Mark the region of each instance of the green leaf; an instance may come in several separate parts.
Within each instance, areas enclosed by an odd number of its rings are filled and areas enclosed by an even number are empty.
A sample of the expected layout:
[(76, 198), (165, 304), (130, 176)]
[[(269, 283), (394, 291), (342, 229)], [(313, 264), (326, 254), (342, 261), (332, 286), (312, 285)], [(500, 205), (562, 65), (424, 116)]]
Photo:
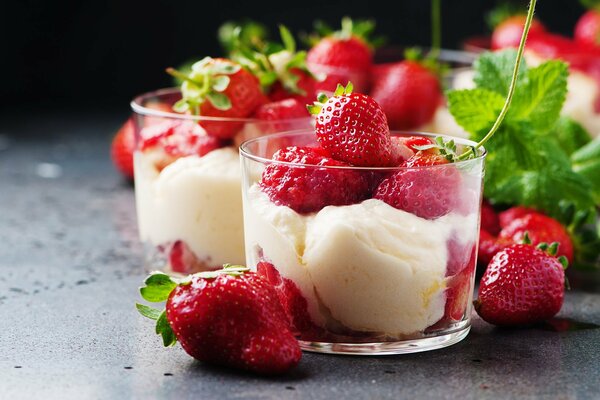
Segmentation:
[(541, 131), (545, 131), (549, 129), (556, 123), (566, 97), (567, 89), (567, 84), (568, 68), (566, 63), (556, 60), (552, 60), (544, 63), (535, 68), (529, 70), (527, 74), (527, 80), (521, 83), (514, 95), (513, 102), (510, 110), (507, 119), (511, 121), (520, 120), (526, 120), (530, 126)]
[(166, 315), (166, 310), (160, 314), (157, 320), (156, 327), (156, 333), (161, 335), (163, 340), (163, 345), (166, 347), (173, 346), (177, 341), (174, 333), (167, 320)]
[(218, 92), (222, 92), (228, 88), (230, 81), (230, 77), (225, 75), (221, 75), (213, 78), (211, 83), (212, 85), (211, 86), (213, 90)]
[(226, 62), (217, 60), (212, 66), (211, 70), (213, 74), (218, 74), (231, 75), (236, 73), (240, 70), (241, 66), (239, 65), (229, 63), (231, 62)]
[[(499, 94), (490, 90), (477, 88), (478, 89), (456, 90), (448, 92), (448, 106), (450, 112), (458, 124), (473, 135), (474, 139), (478, 139), (489, 130), (494, 123), (502, 108), (505, 101), (503, 97)], [(497, 132), (496, 137), (502, 134)]]
[(589, 182), (594, 200), (596, 204), (600, 204), (600, 136), (593, 141), (582, 147), (571, 155), (571, 160), (573, 163), (573, 170)]
[(283, 25), (280, 25), (279, 28), (282, 41), (286, 50), (292, 53), (296, 52), (296, 43), (294, 38), (288, 28)]
[(173, 106), (173, 110), (179, 113), (184, 113), (188, 111), (190, 107), (189, 108), (189, 104), (186, 99), (179, 99)]
[[(475, 71), (474, 82), (477, 88), (486, 89), (493, 91), (499, 94), (504, 98), (507, 96), (517, 54), (517, 51), (513, 49), (508, 49), (496, 52), (485, 52), (475, 61), (474, 66)], [(525, 63), (521, 63), (519, 70), (517, 81), (517, 88), (525, 80), (527, 69)]]
[(144, 282), (146, 286), (140, 288), (140, 295), (146, 300), (150, 302), (161, 302), (166, 300), (171, 292), (177, 285), (168, 275), (158, 272), (150, 275)]
[(145, 317), (154, 320), (158, 320), (159, 316), (161, 315), (162, 311), (139, 303), (136, 303), (136, 307), (139, 313)]
[(270, 71), (272, 72), (268, 72), (259, 74), (259, 80), (261, 87), (269, 87), (274, 83), (277, 81), (278, 77), (277, 73), (274, 71)]
[[(584, 127), (570, 117), (560, 116), (553, 128), (548, 132), (548, 136), (555, 139), (559, 145), (566, 154), (570, 155), (591, 141), (591, 136)], [(599, 151), (598, 157), (600, 157), (600, 153)]]
[(208, 100), (213, 106), (219, 110), (226, 110), (231, 109), (232, 105), (230, 100), (225, 94), (212, 91), (207, 94)]

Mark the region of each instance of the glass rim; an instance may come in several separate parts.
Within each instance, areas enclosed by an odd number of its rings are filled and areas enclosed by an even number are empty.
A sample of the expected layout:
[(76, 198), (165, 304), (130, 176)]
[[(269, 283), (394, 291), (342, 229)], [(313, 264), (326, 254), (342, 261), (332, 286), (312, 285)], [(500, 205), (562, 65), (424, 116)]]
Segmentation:
[[(482, 146), (477, 150), (478, 154), (475, 158), (457, 161), (452, 163), (446, 164), (407, 167), (405, 166), (380, 167), (346, 166), (326, 166), (311, 164), (304, 164), (293, 162), (275, 160), (257, 155), (249, 151), (248, 147), (256, 143), (274, 139), (279, 139), (287, 137), (314, 135), (314, 131), (310, 131), (305, 129), (297, 129), (258, 137), (247, 140), (241, 143), (239, 147), (240, 156), (262, 164), (274, 164), (292, 167), (310, 167), (322, 169), (350, 170), (371, 171), (387, 171), (410, 170), (438, 169), (452, 165), (460, 167), (480, 160), (484, 160), (487, 154), (487, 150)], [(433, 138), (440, 136), (446, 139), (452, 139), (458, 144), (474, 147), (477, 143), (473, 141), (453, 136), (413, 130), (391, 130), (391, 136), (397, 136), (406, 135), (423, 136)]]
[(214, 117), (210, 116), (194, 115), (158, 110), (144, 106), (144, 102), (152, 98), (156, 98), (167, 95), (180, 94), (180, 89), (177, 87), (169, 87), (143, 93), (136, 96), (130, 101), (130, 106), (135, 114), (151, 117), (176, 119), (194, 121), (219, 122), (256, 123), (271, 123), (290, 121), (301, 121), (313, 118), (308, 115), (305, 117), (298, 117), (279, 120), (271, 120), (252, 118)]

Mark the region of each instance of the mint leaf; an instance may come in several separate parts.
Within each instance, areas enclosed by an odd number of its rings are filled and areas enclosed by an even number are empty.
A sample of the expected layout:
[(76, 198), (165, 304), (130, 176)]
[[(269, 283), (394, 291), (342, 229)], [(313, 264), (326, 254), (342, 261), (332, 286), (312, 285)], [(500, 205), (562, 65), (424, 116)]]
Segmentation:
[(582, 147), (571, 155), (571, 159), (573, 163), (573, 170), (588, 181), (591, 187), (592, 195), (596, 204), (600, 204), (600, 138), (596, 138), (595, 140)]
[(527, 72), (527, 79), (519, 84), (514, 96), (512, 106), (506, 118), (511, 121), (520, 120), (525, 120), (533, 127), (542, 131), (549, 129), (553, 126), (558, 118), (566, 97), (567, 89), (567, 84), (568, 68), (566, 63), (556, 60), (552, 60), (543, 63)]
[(166, 315), (166, 311), (163, 311), (160, 315), (157, 320), (156, 329), (156, 333), (161, 335), (163, 340), (163, 345), (166, 347), (173, 346), (177, 341), (174, 333), (167, 320)]
[[(513, 49), (502, 50), (504, 51), (492, 52), (485, 52), (474, 63), (475, 74), (473, 78), (477, 88), (488, 89), (501, 95), (503, 99), (507, 96), (517, 55), (517, 51)], [(518, 88), (526, 78), (527, 67), (525, 63), (521, 63), (517, 80), (517, 89), (515, 93), (519, 92)]]
[[(584, 127), (570, 117), (561, 116), (557, 121), (553, 128), (549, 131), (548, 136), (555, 139), (558, 144), (567, 155), (570, 155), (591, 141), (591, 136)], [(597, 157), (600, 157), (600, 151), (599, 153)]]
[(146, 300), (150, 302), (159, 302), (166, 301), (171, 292), (177, 285), (168, 275), (158, 272), (150, 275), (144, 282), (146, 286), (140, 288), (140, 295)]
[(473, 140), (480, 139), (493, 125), (503, 106), (505, 101), (503, 97), (497, 93), (487, 89), (477, 88), (478, 89), (457, 90), (448, 92), (448, 107), (456, 122), (466, 130), (474, 135)]
[(141, 315), (147, 318), (154, 320), (158, 320), (162, 312), (162, 311), (139, 303), (136, 303), (136, 308)]

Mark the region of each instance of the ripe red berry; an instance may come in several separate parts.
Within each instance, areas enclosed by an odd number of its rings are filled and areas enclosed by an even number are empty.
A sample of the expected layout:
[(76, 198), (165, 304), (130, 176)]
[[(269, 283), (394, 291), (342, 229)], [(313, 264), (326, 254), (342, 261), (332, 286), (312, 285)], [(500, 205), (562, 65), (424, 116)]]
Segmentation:
[(500, 224), (499, 217), (492, 205), (488, 201), (484, 199), (481, 206), (481, 221), (480, 223), (481, 229), (487, 231), (493, 235), (497, 235), (501, 229)]
[(353, 165), (367, 167), (392, 166), (397, 164), (396, 156), (393, 150), (386, 117), (382, 110), (374, 99), (366, 95), (352, 92), (352, 85), (348, 84), (345, 89), (340, 85), (332, 97), (328, 98), (324, 95), (319, 97), (319, 104), (308, 107), (310, 112), (316, 115), (316, 122), (315, 131), (319, 144), (330, 153), (334, 159)]
[(255, 113), (255, 117), (262, 120), (278, 120), (300, 118), (309, 116), (306, 107), (306, 103), (294, 98), (289, 98), (281, 100), (266, 103), (258, 107)]
[(439, 80), (435, 74), (424, 66), (414, 61), (404, 61), (387, 66), (382, 73), (375, 77), (370, 95), (379, 103), (386, 115), (391, 130), (401, 130), (418, 128), (432, 120), (434, 114), (442, 99), (442, 93)]
[(201, 361), (266, 374), (280, 374), (297, 365), (301, 357), (301, 351), (298, 342), (289, 329), (289, 322), (272, 285), (263, 278), (247, 268), (238, 266), (226, 266), (223, 270), (196, 274), (183, 281), (176, 282), (166, 275), (159, 273), (150, 276), (141, 290), (142, 298), (155, 303), (166, 300), (166, 309), (164, 313), (138, 303), (137, 308), (145, 316), (157, 320), (157, 333), (161, 333), (165, 345), (173, 345), (177, 340), (189, 355)]
[(583, 14), (578, 20), (575, 26), (574, 33), (574, 37), (577, 42), (583, 43), (596, 46), (600, 45), (600, 13), (597, 9), (592, 9)]
[(135, 147), (135, 141), (134, 124), (132, 119), (128, 119), (122, 127), (118, 130), (111, 143), (110, 155), (113, 163), (117, 170), (126, 178), (130, 180), (134, 178), (133, 154)]
[(370, 174), (360, 171), (346, 169), (318, 168), (327, 166), (350, 167), (345, 163), (332, 159), (323, 149), (310, 147), (287, 147), (276, 152), (272, 160), (300, 164), (304, 166), (291, 166), (275, 162), (268, 165), (263, 172), (260, 184), (261, 188), (275, 204), (287, 206), (300, 213), (308, 213), (317, 211), (328, 205), (346, 205), (359, 202), (367, 198), (370, 193)]
[(475, 309), (482, 319), (496, 325), (527, 325), (543, 321), (552, 317), (559, 311), (563, 303), (564, 291), (564, 267), (558, 259), (528, 244), (515, 244), (500, 251), (494, 256), (481, 279), (478, 298), (475, 302)]
[[(526, 18), (526, 15), (515, 15), (506, 19), (495, 27), (491, 39), (491, 46), (492, 50), (497, 50), (507, 48), (517, 48), (520, 42)], [(530, 28), (529, 35), (532, 37), (545, 32), (545, 28), (540, 21), (534, 19)]]

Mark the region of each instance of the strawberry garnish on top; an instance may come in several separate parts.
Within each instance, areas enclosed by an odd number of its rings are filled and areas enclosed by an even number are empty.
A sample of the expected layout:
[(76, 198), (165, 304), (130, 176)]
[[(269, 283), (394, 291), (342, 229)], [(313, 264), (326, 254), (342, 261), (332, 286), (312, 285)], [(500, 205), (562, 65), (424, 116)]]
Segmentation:
[[(183, 81), (181, 88), (182, 99), (173, 106), (175, 111), (208, 117), (231, 118), (244, 118), (250, 116), (261, 103), (265, 102), (258, 79), (239, 64), (233, 61), (221, 58), (214, 59), (207, 57), (193, 65), (188, 75), (171, 68), (167, 70), (170, 74), (179, 78)], [(232, 123), (228, 121), (205, 121), (200, 122), (209, 135), (225, 139), (232, 138), (240, 128), (240, 124)]]
[[(316, 147), (293, 147), (282, 148), (273, 155), (274, 162), (265, 167), (260, 184), (261, 188), (269, 197), (271, 201), (278, 205), (287, 206), (300, 213), (308, 213), (318, 211), (327, 205), (347, 205), (359, 202), (366, 199), (370, 193), (371, 184), (369, 179), (370, 175), (359, 171), (340, 168), (321, 168), (325, 167), (351, 167), (347, 163), (333, 159), (326, 150)], [(301, 164), (296, 167), (278, 162)]]
[(330, 153), (333, 158), (355, 166), (381, 167), (397, 165), (398, 161), (392, 146), (387, 120), (385, 114), (379, 105), (372, 97), (358, 93), (354, 93), (352, 84), (348, 83), (346, 87), (339, 85), (331, 98), (324, 94), (319, 94), (318, 101), (308, 107), (311, 114), (316, 115), (316, 122), (315, 131), (319, 144)]
[(350, 18), (346, 17), (342, 19), (342, 29), (335, 32), (321, 24), (321, 32), (326, 35), (319, 39), (313, 39), (314, 44), (308, 52), (307, 63), (310, 69), (316, 73), (322, 73), (328, 76), (318, 87), (322, 90), (333, 91), (338, 84), (352, 80), (358, 92), (366, 92), (370, 85), (369, 78), (373, 64), (373, 54), (372, 45), (369, 37), (375, 27), (374, 22), (369, 20), (353, 22)]
[(157, 321), (156, 332), (162, 335), (164, 346), (172, 346), (178, 341), (188, 354), (201, 361), (266, 374), (281, 374), (296, 366), (302, 357), (298, 342), (290, 330), (289, 320), (283, 309), (273, 286), (264, 278), (242, 266), (225, 266), (222, 270), (195, 274), (181, 280), (176, 280), (163, 273), (155, 273), (149, 276), (140, 290), (142, 297), (149, 302), (166, 302), (166, 309), (162, 311), (140, 304), (135, 305), (142, 315)]
[(528, 325), (546, 320), (557, 314), (563, 304), (565, 280), (564, 271), (568, 261), (563, 257), (556, 257), (558, 243), (554, 243), (550, 246), (544, 243), (535, 247), (526, 241), (522, 244), (514, 244), (500, 251), (493, 257), (481, 279), (478, 298), (474, 303), (477, 312), (481, 318), (490, 323), (503, 326)]

